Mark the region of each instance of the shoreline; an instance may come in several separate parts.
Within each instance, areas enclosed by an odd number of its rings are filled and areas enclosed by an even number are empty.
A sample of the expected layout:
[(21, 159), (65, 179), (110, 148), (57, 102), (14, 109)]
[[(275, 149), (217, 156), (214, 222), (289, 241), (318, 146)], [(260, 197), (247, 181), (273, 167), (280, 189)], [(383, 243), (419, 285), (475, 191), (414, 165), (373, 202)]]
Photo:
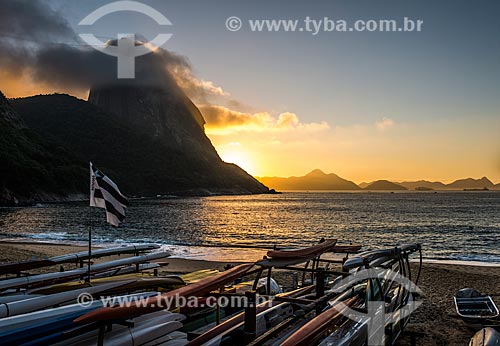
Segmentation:
[[(215, 246), (215, 247), (199, 245), (189, 245), (163, 244), (160, 251), (170, 251), (174, 248), (190, 248), (194, 251), (181, 253), (183, 251), (173, 252), (171, 258), (176, 258), (190, 260), (207, 260), (213, 262), (231, 262), (238, 263), (242, 260), (248, 262), (256, 261), (262, 258), (270, 248), (248, 247)], [(78, 251), (85, 251), (88, 247), (84, 242), (76, 241), (65, 241), (64, 243), (51, 240), (35, 240), (29, 238), (25, 241), (14, 238), (8, 238), (4, 240), (0, 240), (0, 245), (30, 245), (35, 246), (42, 245), (62, 247), (72, 247)], [(424, 258), (423, 264), (448, 265), (456, 265), (474, 267), (479, 267), (500, 268), (500, 262), (494, 262), (471, 260), (440, 259)], [(92, 248), (101, 248), (130, 245), (135, 243), (112, 243), (106, 246), (102, 243), (97, 242), (92, 244)], [(218, 249), (218, 253), (205, 254), (201, 249), (214, 249)], [(420, 259), (414, 258), (409, 261), (412, 263), (418, 263)], [(240, 251), (246, 252), (243, 258)]]
[[(406, 193), (422, 193), (426, 194), (445, 193), (500, 193), (500, 188), (492, 188), (487, 190), (479, 189), (443, 189), (421, 190), (413, 190), (409, 189), (403, 190), (381, 190), (377, 189), (369, 190), (363, 188), (351, 190), (350, 189), (332, 190), (316, 190), (312, 189), (292, 190), (271, 188), (266, 192), (257, 192), (243, 191), (237, 188), (226, 190), (218, 190), (200, 189), (196, 191), (178, 191), (158, 196), (152, 196), (130, 197), (129, 201), (160, 200), (184, 198), (198, 198), (209, 197), (232, 196), (269, 195), (292, 193), (363, 193), (374, 194), (379, 193), (383, 194)], [(26, 208), (35, 207), (40, 204), (47, 204), (82, 203), (89, 200), (87, 195), (80, 193), (73, 193), (66, 195), (60, 195), (53, 193), (39, 193), (38, 195), (29, 197), (11, 196), (12, 200), (0, 197), (0, 208)]]
[[(421, 346), (450, 345), (457, 346), (466, 345), (475, 332), (467, 327), (456, 314), (453, 303), (453, 295), (460, 289), (466, 287), (474, 288), (484, 294), (491, 294), (496, 303), (500, 305), (500, 266), (466, 264), (460, 263), (445, 263), (438, 261), (433, 263), (424, 261), (418, 286), (424, 293), (422, 306), (412, 314), (411, 318), (406, 330), (426, 334), (417, 340), (417, 344)], [(40, 258), (87, 250), (87, 246), (80, 246), (56, 243), (26, 242), (12, 242), (0, 241), (0, 262), (29, 260), (36, 256)], [(162, 262), (169, 264), (160, 268), (160, 274), (180, 274), (205, 269), (214, 269), (223, 270), (225, 265), (229, 263), (235, 264), (236, 261), (197, 259), (189, 259), (174, 257), (166, 257)], [(404, 346), (410, 346), (411, 344), (409, 336), (402, 336), (395, 345)], [(117, 255), (96, 260), (96, 263), (119, 258)], [(416, 273), (418, 263), (412, 262), (412, 273)], [(280, 279), (286, 280), (286, 276)]]

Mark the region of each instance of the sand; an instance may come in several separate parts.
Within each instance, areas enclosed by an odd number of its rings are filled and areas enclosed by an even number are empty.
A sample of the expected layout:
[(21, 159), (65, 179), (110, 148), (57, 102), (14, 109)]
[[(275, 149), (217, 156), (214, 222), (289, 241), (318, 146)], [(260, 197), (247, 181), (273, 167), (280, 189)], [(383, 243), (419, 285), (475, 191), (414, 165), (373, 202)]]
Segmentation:
[[(406, 330), (424, 333), (424, 337), (418, 339), (417, 344), (424, 346), (445, 345), (458, 346), (467, 344), (474, 331), (465, 326), (455, 313), (452, 297), (459, 288), (472, 287), (483, 293), (492, 294), (496, 302), (500, 305), (500, 267), (431, 263), (424, 263), (420, 280), (418, 285), (424, 293), (425, 297), (422, 305), (412, 316)], [(0, 262), (28, 260), (34, 257), (42, 258), (86, 250), (86, 247), (55, 244), (35, 243), (24, 243), (0, 242)], [(162, 267), (161, 272), (170, 273), (182, 273), (211, 268), (222, 270), (228, 262), (222, 262), (199, 260), (191, 260), (176, 258), (167, 258), (162, 262), (169, 262), (167, 266)], [(409, 336), (403, 336), (396, 344), (402, 346), (411, 345)], [(108, 257), (99, 261), (111, 259)]]
[[(453, 299), (455, 292), (463, 287), (471, 287), (483, 293), (491, 294), (496, 303), (500, 307), (500, 267), (463, 265), (424, 263), (422, 274), (418, 285), (425, 294), (423, 303), (411, 318), (407, 330), (421, 332), (427, 335), (423, 338), (419, 339), (417, 345), (451, 345), (455, 346), (468, 345), (469, 340), (475, 332), (464, 325), (461, 319), (456, 315)], [(397, 344), (402, 345), (410, 345), (409, 338), (405, 337)]]

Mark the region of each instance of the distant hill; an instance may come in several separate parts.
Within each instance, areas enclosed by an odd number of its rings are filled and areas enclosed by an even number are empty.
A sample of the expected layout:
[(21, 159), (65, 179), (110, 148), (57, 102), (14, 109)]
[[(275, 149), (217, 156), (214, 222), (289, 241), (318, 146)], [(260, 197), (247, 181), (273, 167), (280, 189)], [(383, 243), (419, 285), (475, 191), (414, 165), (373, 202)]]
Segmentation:
[(376, 191), (393, 191), (408, 190), (415, 191), (448, 190), (479, 189), (485, 188), (492, 190), (500, 190), (500, 183), (495, 185), (487, 178), (475, 179), (470, 178), (458, 180), (452, 183), (447, 184), (437, 181), (420, 180), (416, 181), (392, 182), (387, 180), (380, 180), (372, 182), (363, 182), (357, 185), (354, 182), (341, 178), (333, 173), (327, 174), (317, 168), (304, 176), (284, 178), (282, 177), (257, 177), (257, 179), (267, 186), (280, 190), (358, 190), (362, 189)]
[(471, 178), (456, 180), (455, 182), (446, 185), (446, 188), (451, 189), (459, 190), (464, 189), (481, 189), (485, 188), (490, 189), (494, 187), (494, 185), (487, 177), (483, 177), (480, 179), (475, 179)]
[(385, 180), (380, 180), (373, 182), (364, 188), (365, 190), (376, 191), (392, 191), (407, 190), (407, 188), (398, 184)]
[(257, 177), (257, 179), (265, 185), (278, 190), (360, 190), (360, 188), (354, 183), (348, 180), (344, 179), (333, 173), (327, 174), (317, 168), (304, 176), (284, 178), (278, 177)]
[(61, 200), (73, 195), (83, 195), (88, 189), (88, 171), (85, 166), (80, 166), (78, 160), (62, 146), (41, 137), (33, 131), (27, 128), (24, 123), (4, 95), (0, 91), (0, 205), (9, 205), (28, 204), (42, 201)]
[(432, 182), (424, 180), (418, 180), (420, 181), (415, 181), (396, 183), (398, 184), (405, 187), (409, 190), (424, 190), (428, 189), (437, 190), (442, 190), (446, 189), (446, 185), (441, 182)]

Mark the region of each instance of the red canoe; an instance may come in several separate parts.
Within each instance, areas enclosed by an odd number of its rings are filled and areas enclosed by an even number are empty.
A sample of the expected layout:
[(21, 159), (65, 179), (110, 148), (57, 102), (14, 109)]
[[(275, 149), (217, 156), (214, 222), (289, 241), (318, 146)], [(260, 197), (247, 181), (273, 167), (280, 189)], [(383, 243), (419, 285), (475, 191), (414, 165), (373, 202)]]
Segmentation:
[[(339, 322), (344, 317), (340, 308), (333, 306), (333, 307), (320, 314), (301, 327), (282, 343), (281, 346), (305, 346), (314, 344), (317, 338), (327, 331), (334, 324)], [(356, 297), (353, 297), (343, 302), (346, 305), (350, 307), (360, 298)]]

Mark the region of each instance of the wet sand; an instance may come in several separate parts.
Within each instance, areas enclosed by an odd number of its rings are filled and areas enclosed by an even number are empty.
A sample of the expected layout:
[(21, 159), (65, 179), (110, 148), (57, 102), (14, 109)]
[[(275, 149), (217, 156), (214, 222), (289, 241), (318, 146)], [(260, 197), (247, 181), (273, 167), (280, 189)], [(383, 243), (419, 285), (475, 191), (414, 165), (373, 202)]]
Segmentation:
[[(413, 314), (406, 330), (424, 333), (424, 337), (417, 339), (417, 345), (427, 346), (442, 345), (458, 346), (467, 344), (474, 331), (465, 326), (455, 313), (452, 297), (459, 288), (472, 287), (483, 293), (492, 294), (495, 301), (500, 305), (500, 267), (433, 263), (424, 263), (419, 285), (425, 295), (422, 306)], [(0, 262), (28, 260), (34, 258), (42, 258), (86, 250), (86, 247), (55, 244), (33, 243), (12, 243), (0, 242)], [(171, 273), (182, 273), (211, 268), (222, 270), (228, 262), (222, 262), (173, 258), (166, 258), (160, 262), (168, 262), (167, 266), (162, 267), (161, 271)], [(397, 344), (403, 346), (411, 345), (409, 336), (403, 336)], [(110, 260), (109, 257), (97, 261)]]

